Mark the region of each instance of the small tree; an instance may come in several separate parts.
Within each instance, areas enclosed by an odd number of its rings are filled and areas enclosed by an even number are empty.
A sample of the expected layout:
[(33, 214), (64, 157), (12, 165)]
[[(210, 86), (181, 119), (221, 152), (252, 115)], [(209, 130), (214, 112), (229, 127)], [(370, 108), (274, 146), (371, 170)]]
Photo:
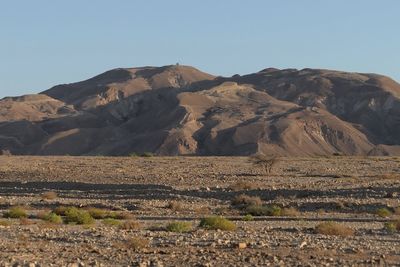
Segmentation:
[(250, 162), (252, 162), (255, 166), (259, 166), (263, 168), (267, 174), (270, 174), (271, 173), (273, 168), (276, 164), (278, 162), (278, 158), (275, 156), (269, 156), (261, 154), (258, 154), (251, 157), (250, 158)]

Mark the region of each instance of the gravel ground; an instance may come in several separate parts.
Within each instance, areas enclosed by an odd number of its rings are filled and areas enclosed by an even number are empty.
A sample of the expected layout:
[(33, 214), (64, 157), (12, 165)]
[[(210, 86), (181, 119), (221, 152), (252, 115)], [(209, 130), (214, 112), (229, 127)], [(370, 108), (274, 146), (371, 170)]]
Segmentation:
[[(0, 161), (0, 216), (13, 206), (24, 206), (30, 219), (0, 219), (0, 266), (353, 266), (400, 266), (400, 233), (384, 230), (384, 223), (397, 219), (396, 208), (400, 206), (400, 158), (335, 157), (327, 158), (281, 158), (269, 175), (243, 157), (159, 157), (146, 158), (136, 157), (125, 158), (107, 157), (29, 157), (1, 156)], [(117, 212), (129, 213), (141, 226), (129, 231), (116, 226), (106, 226), (100, 219), (91, 225), (49, 224), (37, 218), (38, 213), (51, 210), (59, 206), (96, 207)], [(255, 217), (250, 221), (243, 221), (244, 211), (231, 205), (232, 199), (241, 194), (260, 197), (264, 203), (293, 208), (299, 212), (289, 216)], [(234, 221), (238, 227), (236, 231), (208, 230), (198, 227), (200, 219), (211, 215), (222, 215)], [(346, 236), (325, 235), (316, 233), (315, 226), (325, 221), (332, 221), (353, 229), (355, 234)], [(191, 222), (193, 229), (185, 234), (165, 231), (166, 224), (178, 220)], [(376, 216), (376, 210), (386, 208), (394, 213), (384, 217)], [(249, 189), (240, 188), (232, 189), (239, 182), (245, 182)], [(41, 194), (52, 191), (58, 196), (49, 199)], [(132, 244), (132, 239), (141, 240), (143, 246)], [(167, 207), (171, 202), (178, 203), (177, 207)]]

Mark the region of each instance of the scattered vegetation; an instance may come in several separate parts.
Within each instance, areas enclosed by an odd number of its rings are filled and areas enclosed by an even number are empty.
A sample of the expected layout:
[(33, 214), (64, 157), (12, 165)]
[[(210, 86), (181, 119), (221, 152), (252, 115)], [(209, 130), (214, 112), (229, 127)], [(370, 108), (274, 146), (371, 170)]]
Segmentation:
[(232, 231), (236, 230), (236, 224), (231, 221), (223, 217), (219, 216), (212, 216), (214, 217), (209, 217), (201, 219), (199, 226), (210, 230), (215, 230)]
[(14, 206), (16, 207), (11, 207), (8, 211), (4, 213), (4, 217), (7, 218), (26, 218), (28, 216), (26, 211), (25, 208), (18, 206)]
[(71, 224), (76, 224), (85, 225), (94, 223), (94, 218), (90, 215), (88, 211), (80, 209), (74, 207), (70, 207), (65, 210), (65, 222)]
[(400, 174), (398, 173), (386, 173), (384, 174), (383, 174), (379, 176), (378, 175), (378, 179), (383, 180), (400, 180)]
[(166, 226), (166, 230), (170, 232), (175, 232), (179, 233), (188, 232), (192, 230), (192, 223), (188, 222), (171, 222)]
[(70, 208), (72, 207), (63, 206), (59, 206), (54, 209), (53, 210), (54, 213), (61, 216), (65, 216), (65, 212)]
[(254, 182), (244, 181), (239, 181), (229, 186), (229, 189), (235, 191), (253, 190), (257, 188), (258, 188), (257, 184), (253, 183)]
[(388, 232), (392, 233), (396, 232), (397, 228), (398, 224), (397, 226), (398, 223), (400, 227), (400, 223), (399, 222), (395, 223), (397, 222), (385, 222), (384, 225), (384, 230), (385, 228)]
[(21, 225), (30, 225), (35, 224), (34, 221), (31, 220), (27, 218), (23, 217), (19, 219), (20, 226)]
[(275, 156), (269, 156), (261, 154), (260, 154), (250, 157), (250, 162), (251, 162), (256, 166), (262, 167), (264, 170), (266, 174), (270, 174), (272, 171), (274, 167), (278, 162), (278, 158)]
[(153, 153), (149, 152), (143, 152), (145, 153), (141, 154), (141, 157), (152, 157), (155, 155)]
[(58, 196), (56, 192), (52, 191), (47, 191), (49, 192), (44, 192), (41, 196), (42, 199), (51, 200), (53, 200), (57, 198)]
[(315, 232), (319, 234), (328, 235), (345, 236), (349, 236), (354, 235), (354, 230), (348, 227), (338, 223), (332, 222), (326, 222), (318, 224), (315, 228)]
[(198, 206), (200, 207), (196, 207), (194, 210), (195, 213), (199, 215), (203, 215), (208, 214), (210, 213), (210, 209), (206, 206)]
[(377, 215), (384, 218), (386, 217), (390, 217), (392, 214), (392, 213), (389, 209), (385, 208), (379, 208), (381, 209), (377, 209), (376, 212)]
[(247, 207), (246, 207), (245, 211), (247, 215), (248, 214), (255, 216), (281, 216), (282, 212), (282, 210), (279, 206), (275, 205), (252, 205)]

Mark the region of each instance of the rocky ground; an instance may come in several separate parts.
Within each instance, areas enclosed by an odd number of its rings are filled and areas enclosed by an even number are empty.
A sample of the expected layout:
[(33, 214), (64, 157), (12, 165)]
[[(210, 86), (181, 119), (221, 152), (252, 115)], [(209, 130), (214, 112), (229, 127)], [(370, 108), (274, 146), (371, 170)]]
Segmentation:
[[(0, 266), (350, 266), (354, 265), (369, 266), (398, 266), (400, 262), (400, 232), (393, 232), (384, 227), (385, 223), (396, 219), (399, 213), (400, 169), (400, 158), (335, 157), (305, 158), (281, 158), (274, 167), (271, 174), (264, 173), (262, 168), (252, 165), (246, 157), (131, 157), (127, 158), (105, 157), (29, 157), (1, 156), (0, 161), (0, 216), (4, 217), (13, 206), (21, 206), (26, 210), (28, 218), (20, 219), (0, 218)], [(55, 209), (60, 206), (94, 207), (130, 215), (117, 220), (118, 224), (108, 224), (100, 218), (90, 225), (53, 224), (40, 219), (38, 214)], [(278, 216), (254, 216), (245, 222), (246, 211), (231, 205), (232, 200), (242, 194), (261, 198), (264, 205), (274, 204), (282, 208), (291, 208), (297, 212)], [(199, 227), (200, 219), (212, 215), (220, 215), (230, 219), (237, 225), (236, 231), (209, 230)], [(316, 226), (325, 221), (332, 221), (355, 230), (352, 234), (341, 236), (317, 233)], [(187, 221), (192, 223), (192, 230), (184, 233), (168, 232), (164, 226), (175, 221)], [(120, 226), (126, 221), (135, 221), (137, 226), (130, 230)], [(377, 215), (378, 211), (384, 209), (390, 213)]]

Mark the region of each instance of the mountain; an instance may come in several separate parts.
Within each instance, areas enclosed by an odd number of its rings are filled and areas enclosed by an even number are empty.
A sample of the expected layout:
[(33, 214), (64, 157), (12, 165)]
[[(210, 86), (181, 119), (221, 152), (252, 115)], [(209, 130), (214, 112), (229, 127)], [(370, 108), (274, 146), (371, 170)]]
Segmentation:
[(353, 73), (314, 69), (265, 69), (259, 72), (243, 76), (217, 77), (188, 66), (174, 66), (114, 69), (82, 82), (55, 86), (39, 94), (0, 99), (0, 150), (5, 153), (43, 155), (125, 155), (136, 153), (150, 152), (160, 155), (249, 155), (257, 153), (290, 156), (303, 156), (340, 154), (351, 155), (400, 155), (400, 85), (391, 79), (382, 75)]

